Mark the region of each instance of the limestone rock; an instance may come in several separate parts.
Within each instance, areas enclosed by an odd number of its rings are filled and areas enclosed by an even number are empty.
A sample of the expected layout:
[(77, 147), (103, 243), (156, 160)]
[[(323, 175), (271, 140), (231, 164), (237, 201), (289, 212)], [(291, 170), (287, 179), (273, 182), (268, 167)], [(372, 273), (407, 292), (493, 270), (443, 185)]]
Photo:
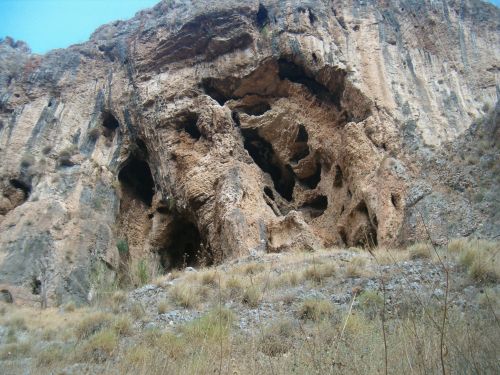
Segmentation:
[[(500, 64), (500, 10), (480, 1), (297, 1), (163, 1), (127, 21), (119, 21), (100, 27), (87, 42), (37, 56), (21, 43), (6, 38), (0, 45), (0, 288), (17, 303), (37, 303), (40, 283), (47, 283), (51, 304), (87, 297), (98, 265), (117, 271), (122, 263), (149, 259), (165, 270), (264, 252), (339, 246), (394, 246), (430, 235), (438, 243), (456, 235), (499, 235), (495, 172), (498, 168), (498, 72)], [(478, 162), (453, 157), (467, 143), (471, 153), (484, 150)], [(477, 196), (494, 197), (486, 204)], [(489, 142), (480, 146), (481, 137)]]

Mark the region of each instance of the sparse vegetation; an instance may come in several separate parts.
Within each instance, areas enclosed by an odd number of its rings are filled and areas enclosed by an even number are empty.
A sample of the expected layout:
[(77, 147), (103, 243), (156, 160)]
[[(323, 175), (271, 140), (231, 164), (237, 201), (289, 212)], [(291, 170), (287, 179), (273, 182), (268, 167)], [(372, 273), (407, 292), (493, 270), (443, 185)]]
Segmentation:
[(333, 313), (333, 307), (330, 301), (324, 300), (313, 299), (309, 299), (304, 301), (298, 312), (299, 318), (304, 319), (309, 319), (315, 321), (319, 321), (330, 317)]
[(119, 255), (124, 255), (128, 254), (129, 250), (129, 248), (128, 243), (126, 239), (121, 239), (117, 241), (117, 246), (116, 244), (119, 253), (121, 254)]
[[(444, 293), (431, 281), (421, 280), (418, 288), (404, 285), (397, 291), (398, 284), (390, 284), (391, 273), (404, 276), (399, 279), (412, 285), (421, 278), (422, 265), (439, 270), (440, 266), (434, 256), (413, 247), (401, 250), (376, 249), (371, 256), (361, 250), (336, 257), (335, 251), (297, 254), (280, 254), (280, 263), (272, 261), (272, 255), (250, 265), (227, 265), (190, 272), (179, 271), (155, 280), (152, 305), (97, 274), (93, 281), (103, 300), (85, 308), (69, 302), (58, 309), (35, 310), (0, 303), (0, 326), (6, 329), (6, 334), (0, 337), (0, 361), (30, 368), (33, 373), (61, 373), (64, 369), (83, 364), (93, 371), (97, 369), (103, 373), (144, 374), (185, 373), (210, 374), (217, 373), (258, 374), (312, 373), (353, 374), (384, 373), (385, 359), (384, 338), (387, 344), (387, 373), (439, 373), (441, 367), (440, 344)], [(472, 296), (474, 302), (460, 306), (448, 302), (444, 336), (446, 373), (468, 373), (493, 374), (498, 372), (497, 349), (498, 326), (495, 318), (498, 314), (498, 243), (463, 239), (452, 241), (438, 253), (456, 266), (450, 266), (456, 285), (479, 285), (482, 291)], [(392, 295), (385, 295), (380, 281), (383, 276), (387, 280), (385, 285)], [(157, 314), (173, 311), (166, 321)], [(429, 288), (432, 295), (425, 296), (421, 289)], [(380, 273), (378, 263), (383, 264), (384, 273)], [(386, 264), (379, 260), (387, 256)], [(413, 264), (421, 267), (408, 269)]]
[(321, 283), (325, 279), (331, 277), (335, 274), (336, 270), (335, 264), (313, 264), (306, 269), (303, 274), (305, 279), (313, 281), (317, 283)]

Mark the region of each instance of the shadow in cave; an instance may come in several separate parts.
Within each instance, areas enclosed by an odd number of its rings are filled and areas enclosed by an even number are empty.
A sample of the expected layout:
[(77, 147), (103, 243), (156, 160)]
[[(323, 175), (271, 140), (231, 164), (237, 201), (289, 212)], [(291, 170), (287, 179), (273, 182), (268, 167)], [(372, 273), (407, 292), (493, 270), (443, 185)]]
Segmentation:
[[(157, 252), (160, 258), (160, 263), (164, 270), (167, 270), (177, 268), (182, 268), (188, 266), (197, 266), (200, 262), (200, 258), (202, 247), (202, 241), (201, 236), (196, 226), (191, 222), (183, 218), (178, 218), (171, 224), (172, 226), (168, 237), (162, 247), (161, 246)], [(204, 258), (205, 264), (210, 264), (212, 260)]]
[(150, 168), (147, 162), (134, 156), (131, 156), (119, 173), (118, 178), (124, 188), (135, 197), (139, 199), (148, 206), (151, 206), (155, 188), (153, 179)]
[(264, 172), (269, 173), (273, 181), (275, 189), (282, 197), (289, 201), (292, 200), (295, 183), (294, 173), (289, 165), (283, 165), (276, 156), (271, 144), (261, 137), (256, 129), (241, 129), (244, 140), (244, 146), (254, 161)]
[(307, 75), (306, 71), (301, 66), (282, 58), (278, 60), (279, 76), (281, 80), (287, 79), (292, 82), (302, 84), (313, 94), (322, 101), (333, 103), (337, 108), (340, 108), (340, 103), (344, 88), (344, 82), (345, 72), (339, 71), (332, 72), (332, 74), (336, 74), (335, 81), (338, 82), (334, 90), (329, 90), (329, 88), (318, 82), (313, 78)]

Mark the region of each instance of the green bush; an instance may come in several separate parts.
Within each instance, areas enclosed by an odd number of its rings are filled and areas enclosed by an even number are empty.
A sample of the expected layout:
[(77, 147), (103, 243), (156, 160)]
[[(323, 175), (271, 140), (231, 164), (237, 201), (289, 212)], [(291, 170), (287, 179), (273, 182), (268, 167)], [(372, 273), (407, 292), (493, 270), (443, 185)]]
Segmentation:
[(129, 248), (128, 243), (126, 239), (119, 239), (117, 243), (117, 248), (120, 255), (124, 255), (128, 253), (129, 252)]

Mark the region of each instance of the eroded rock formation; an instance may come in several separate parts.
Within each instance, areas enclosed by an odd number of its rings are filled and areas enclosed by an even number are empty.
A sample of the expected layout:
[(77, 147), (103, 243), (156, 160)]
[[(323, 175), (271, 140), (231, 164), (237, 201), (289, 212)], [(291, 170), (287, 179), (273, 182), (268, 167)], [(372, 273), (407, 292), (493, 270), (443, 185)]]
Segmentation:
[[(47, 283), (52, 304), (73, 298), (86, 299), (92, 282), (91, 273), (96, 263), (104, 262), (112, 274), (122, 263), (151, 258), (162, 269), (215, 262), (252, 253), (339, 246), (390, 246), (431, 236), (438, 244), (450, 236), (476, 235), (494, 237), (500, 226), (482, 224), (500, 221), (494, 210), (483, 210), (471, 196), (478, 189), (496, 190), (497, 182), (454, 190), (448, 179), (454, 167), (459, 175), (468, 171), (439, 150), (452, 149), (470, 134), (470, 125), (488, 114), (493, 136), (498, 137), (496, 81), (500, 64), (500, 10), (480, 1), (257, 1), (241, 2), (226, 0), (200, 2), (165, 1), (127, 21), (118, 21), (98, 29), (88, 42), (39, 56), (31, 54), (25, 45), (4, 39), (0, 47), (0, 286), (16, 301), (36, 301), (40, 284)], [(498, 154), (492, 150), (488, 168), (498, 168)], [(118, 251), (117, 242), (126, 242), (126, 251)]]

